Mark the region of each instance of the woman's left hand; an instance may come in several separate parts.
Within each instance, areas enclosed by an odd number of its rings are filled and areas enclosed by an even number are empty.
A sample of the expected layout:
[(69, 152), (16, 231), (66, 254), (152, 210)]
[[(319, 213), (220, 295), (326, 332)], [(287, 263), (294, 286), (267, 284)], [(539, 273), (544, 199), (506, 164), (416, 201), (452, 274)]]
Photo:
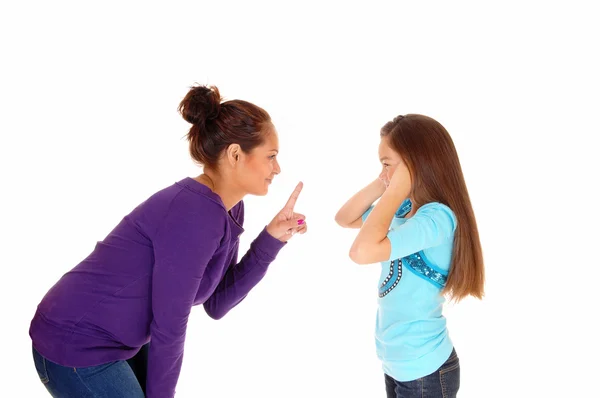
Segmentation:
[(301, 191), (303, 187), (303, 183), (301, 181), (297, 186), (284, 207), (273, 219), (267, 226), (267, 231), (270, 235), (283, 242), (286, 242), (292, 238), (295, 233), (304, 234), (307, 230), (307, 225), (305, 221), (305, 216), (299, 213), (294, 213), (294, 207)]

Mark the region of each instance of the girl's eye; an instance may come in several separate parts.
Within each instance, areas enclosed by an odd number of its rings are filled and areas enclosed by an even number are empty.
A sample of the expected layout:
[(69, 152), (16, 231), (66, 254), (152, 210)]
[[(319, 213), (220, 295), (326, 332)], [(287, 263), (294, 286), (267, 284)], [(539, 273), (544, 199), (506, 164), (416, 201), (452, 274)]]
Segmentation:
[(269, 156), (269, 159), (273, 159), (277, 156), (276, 155), (273, 155)]

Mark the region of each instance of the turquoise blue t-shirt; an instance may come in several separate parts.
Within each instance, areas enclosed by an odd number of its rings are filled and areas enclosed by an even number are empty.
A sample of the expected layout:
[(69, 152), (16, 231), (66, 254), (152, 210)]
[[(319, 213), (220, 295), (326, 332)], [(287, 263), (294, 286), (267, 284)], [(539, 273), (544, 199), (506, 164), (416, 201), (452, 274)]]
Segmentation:
[[(449, 357), (453, 348), (446, 326), (446, 318), (441, 314), (445, 300), (441, 293), (450, 268), (456, 220), (454, 213), (448, 206), (436, 202), (422, 205), (411, 218), (403, 218), (411, 209), (411, 201), (407, 199), (401, 205), (392, 222), (387, 236), (391, 243), (391, 254), (389, 259), (381, 263), (382, 270), (379, 282), (379, 294), (376, 327), (376, 344), (377, 354), (382, 363), (384, 372), (398, 381), (411, 381), (435, 372)], [(372, 210), (373, 206), (363, 216), (364, 222)]]

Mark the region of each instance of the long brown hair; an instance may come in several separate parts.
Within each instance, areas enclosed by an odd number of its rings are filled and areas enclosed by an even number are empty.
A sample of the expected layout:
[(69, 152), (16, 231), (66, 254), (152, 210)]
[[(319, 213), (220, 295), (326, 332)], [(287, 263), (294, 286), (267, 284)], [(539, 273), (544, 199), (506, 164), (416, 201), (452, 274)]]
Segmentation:
[(454, 212), (457, 222), (450, 270), (445, 288), (442, 293), (449, 295), (451, 299), (457, 302), (470, 295), (480, 299), (484, 296), (484, 283), (485, 279), (483, 258), (477, 225), (458, 155), (453, 142), (447, 130), (437, 121), (429, 117), (417, 114), (409, 114), (398, 116), (383, 126), (380, 133), (381, 137), (389, 137), (389, 144), (405, 161), (412, 177), (412, 197), (418, 205), (434, 202), (445, 204)]
[(249, 102), (241, 100), (232, 100), (223, 102), (217, 86), (200, 86), (191, 87), (191, 88), (179, 105), (178, 110), (186, 121), (192, 124), (187, 136), (189, 142), (190, 154), (195, 161), (211, 168), (216, 168), (220, 155), (230, 144), (237, 143), (246, 154), (264, 142), (266, 132), (270, 131), (267, 126), (271, 124), (271, 117), (265, 110), (258, 106)]

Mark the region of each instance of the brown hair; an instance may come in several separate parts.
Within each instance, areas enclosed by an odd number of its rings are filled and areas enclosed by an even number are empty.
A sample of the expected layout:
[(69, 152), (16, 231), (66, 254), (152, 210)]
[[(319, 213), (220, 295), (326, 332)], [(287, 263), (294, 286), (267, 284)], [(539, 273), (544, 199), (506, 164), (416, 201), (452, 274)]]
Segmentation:
[(210, 168), (216, 168), (222, 151), (232, 144), (239, 144), (242, 150), (247, 153), (264, 142), (264, 134), (267, 130), (266, 125), (271, 123), (271, 118), (265, 110), (251, 103), (241, 100), (232, 100), (223, 102), (218, 89), (214, 86), (196, 86), (191, 88), (179, 105), (178, 110), (186, 121), (192, 124), (187, 136), (189, 142), (190, 154), (195, 161)]
[(453, 142), (447, 130), (437, 121), (429, 117), (416, 114), (408, 114), (403, 116), (398, 116), (383, 126), (380, 133), (381, 137), (389, 137), (389, 145), (404, 159), (412, 178), (412, 197), (418, 205), (434, 202), (445, 204), (454, 212), (457, 222), (450, 272), (443, 293), (449, 295), (451, 299), (457, 302), (469, 295), (481, 299), (484, 294), (484, 263), (477, 225), (458, 155)]

